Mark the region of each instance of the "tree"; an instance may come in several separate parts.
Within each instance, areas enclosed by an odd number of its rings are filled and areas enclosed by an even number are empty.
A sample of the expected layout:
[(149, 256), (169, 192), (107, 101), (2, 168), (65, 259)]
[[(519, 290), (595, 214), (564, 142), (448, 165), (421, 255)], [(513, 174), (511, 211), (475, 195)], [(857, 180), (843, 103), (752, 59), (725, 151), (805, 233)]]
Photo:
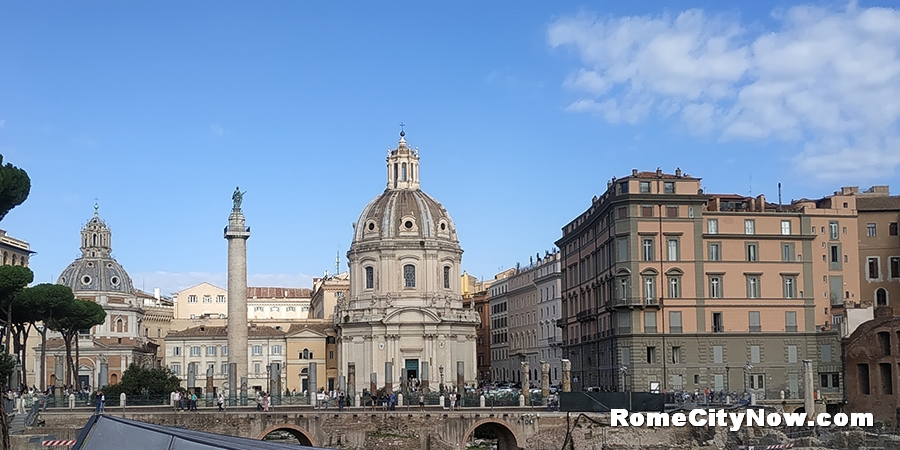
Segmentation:
[[(27, 346), (28, 331), (31, 327), (35, 327), (37, 322), (43, 322), (45, 325), (39, 329), (43, 344), (46, 340), (47, 322), (52, 319), (54, 312), (59, 310), (69, 303), (75, 300), (72, 290), (67, 286), (45, 283), (23, 289), (15, 295), (13, 302), (11, 323), (16, 332), (16, 339), (15, 344), (19, 350), (17, 354), (21, 353), (23, 379), (26, 372), (24, 363)], [(44, 345), (41, 345), (41, 353), (40, 357), (41, 365), (41, 389), (45, 389), (44, 376), (46, 372), (45, 361), (46, 355)]]
[(0, 154), (0, 220), (2, 220), (10, 210), (23, 203), (27, 198), (29, 194), (31, 185), (29, 176), (24, 170), (16, 167), (9, 163), (3, 166), (3, 156)]
[[(53, 310), (46, 323), (47, 327), (61, 334), (65, 344), (67, 365), (66, 376), (66, 383), (71, 385), (73, 376), (78, 372), (72, 357), (72, 344), (80, 330), (89, 329), (94, 326), (104, 323), (107, 314), (99, 304), (91, 301), (73, 298)], [(77, 339), (75, 342), (77, 347)]]
[(103, 388), (105, 394), (110, 398), (116, 398), (119, 394), (124, 393), (128, 396), (166, 396), (173, 391), (180, 389), (180, 379), (166, 367), (154, 368), (145, 367), (132, 363), (122, 375), (119, 384), (107, 386)]
[(10, 334), (12, 330), (11, 322), (12, 312), (12, 308), (16, 294), (26, 287), (33, 279), (33, 273), (29, 268), (21, 266), (16, 266), (2, 265), (0, 268), (0, 323), (4, 328), (4, 332), (0, 337), (1, 340), (5, 335), (6, 341), (6, 346), (9, 347)]

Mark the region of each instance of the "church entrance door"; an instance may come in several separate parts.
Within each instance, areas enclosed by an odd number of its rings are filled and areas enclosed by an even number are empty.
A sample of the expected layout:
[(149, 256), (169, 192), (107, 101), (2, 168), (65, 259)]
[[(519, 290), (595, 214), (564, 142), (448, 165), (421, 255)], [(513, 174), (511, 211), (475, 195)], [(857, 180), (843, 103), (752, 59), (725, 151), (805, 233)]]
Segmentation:
[(414, 379), (418, 378), (418, 369), (419, 363), (418, 359), (405, 359), (405, 366), (408, 379)]

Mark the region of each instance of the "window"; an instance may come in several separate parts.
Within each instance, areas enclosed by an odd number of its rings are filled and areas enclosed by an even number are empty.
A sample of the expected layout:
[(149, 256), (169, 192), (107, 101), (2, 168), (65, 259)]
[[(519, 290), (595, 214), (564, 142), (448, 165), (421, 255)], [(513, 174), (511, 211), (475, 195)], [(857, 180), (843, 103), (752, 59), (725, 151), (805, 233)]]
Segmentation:
[(830, 255), (830, 259), (829, 270), (841, 270), (841, 261), (840, 257), (841, 249), (839, 244), (833, 244), (829, 246)]
[(270, 309), (271, 312), (278, 312), (280, 310), (279, 306), (271, 306)]
[(709, 298), (722, 298), (721, 275), (709, 276)]
[(281, 355), (282, 353), (282, 346), (280, 345), (272, 345), (271, 348), (271, 354), (274, 355)]
[(226, 297), (223, 295), (217, 295), (216, 299), (216, 303), (226, 303)]
[(374, 268), (370, 266), (365, 268), (365, 289), (373, 289), (374, 285)]
[(195, 295), (189, 295), (188, 298), (188, 303), (197, 303), (197, 296)]
[(651, 301), (656, 299), (655, 292), (655, 277), (651, 276), (643, 277), (643, 293), (644, 299), (648, 305)]
[(644, 217), (653, 217), (653, 207), (649, 205), (642, 205), (641, 208), (641, 216)]
[(876, 224), (874, 223), (867, 223), (867, 237), (876, 237)]
[(781, 234), (784, 235), (790, 235), (791, 233), (791, 222), (788, 220), (782, 220), (781, 223)]
[(262, 312), (264, 311), (264, 307), (262, 306), (255, 306), (254, 309), (255, 312)]
[(831, 240), (835, 240), (839, 239), (839, 235), (838, 232), (839, 226), (838, 222), (833, 221), (829, 223), (829, 228), (830, 238)]
[(893, 222), (889, 223), (889, 235), (892, 236), (897, 236), (898, 234), (898, 223), (896, 222)]
[(443, 269), (443, 284), (445, 289), (450, 289), (450, 267), (448, 266), (444, 266)]
[(670, 333), (682, 333), (683, 330), (682, 325), (682, 316), (680, 311), (669, 311), (669, 319)]
[(782, 243), (782, 262), (792, 262), (794, 258), (793, 259), (794, 251), (794, 243)]
[(200, 356), (201, 354), (201, 348), (198, 346), (192, 346), (190, 349), (190, 356)]
[(640, 193), (650, 193), (650, 182), (648, 181), (641, 181), (640, 184)]
[(220, 367), (220, 373), (226, 375), (228, 374), (228, 365), (227, 363), (223, 363)]
[(644, 333), (657, 333), (657, 318), (656, 311), (644, 311)]
[(410, 264), (408, 264), (403, 267), (404, 282), (405, 288), (416, 288), (416, 283), (415, 266)]
[(617, 262), (623, 262), (629, 260), (628, 242), (628, 238), (621, 238), (617, 240)]
[(709, 261), (720, 261), (720, 243), (709, 243), (708, 247)]
[(252, 348), (252, 355), (262, 355), (262, 346), (260, 345), (253, 345)]
[(878, 288), (876, 291), (876, 306), (886, 306), (888, 305), (887, 296), (887, 291), (883, 288)]
[(206, 347), (206, 356), (216, 356), (216, 347), (212, 345)]
[(618, 207), (616, 210), (616, 216), (618, 219), (622, 219), (627, 217), (627, 211), (626, 207), (622, 206), (623, 207)]
[(755, 233), (755, 220), (751, 219), (745, 219), (745, 234), (750, 235), (756, 234)]
[(900, 278), (900, 257), (889, 257), (889, 267), (890, 277), (894, 279)]
[(296, 307), (294, 306), (287, 306), (286, 308), (286, 312), (296, 312)]
[(840, 388), (840, 378), (839, 373), (820, 373), (820, 388)]
[(723, 350), (723, 346), (719, 345), (715, 345), (717, 346), (713, 346), (713, 362), (717, 364), (719, 364), (723, 363), (724, 359)]
[(796, 298), (796, 276), (783, 276), (783, 292), (784, 298), (789, 299)]
[(870, 279), (876, 279), (880, 278), (880, 274), (879, 259), (876, 257), (867, 257), (868, 277)]
[(211, 295), (204, 295), (203, 298), (203, 303), (211, 303), (212, 301)]
[(629, 189), (628, 182), (623, 182), (619, 184), (621, 193), (624, 194), (629, 192)]
[(675, 192), (675, 183), (673, 182), (664, 182), (664, 193), (669, 194), (674, 194)]
[(179, 364), (173, 364), (170, 366), (170, 370), (176, 375), (181, 375), (181, 365)]
[(718, 220), (716, 219), (708, 219), (707, 222), (708, 234), (717, 234), (718, 230)]
[(690, 218), (694, 218), (694, 208), (693, 206), (689, 206), (688, 209), (688, 217)]
[(797, 361), (797, 346), (795, 345), (788, 345), (787, 348), (787, 362), (790, 363), (796, 363)]
[(260, 374), (261, 364), (257, 362), (258, 363), (254, 363), (254, 373), (256, 374)]
[(653, 246), (653, 239), (642, 239), (642, 259), (645, 261), (653, 261), (653, 253), (654, 255)]
[(177, 346), (176, 346), (172, 348), (173, 352), (173, 356), (180, 356), (181, 354), (181, 348)]
[(747, 261), (752, 262), (758, 261), (758, 244), (754, 243), (746, 243), (746, 249)]
[(749, 332), (760, 332), (761, 330), (760, 315), (760, 311), (749, 311)]
[(679, 243), (677, 239), (667, 239), (667, 261), (678, 261), (679, 248), (678, 243)]
[(671, 362), (674, 364), (679, 364), (682, 362), (681, 353), (681, 347), (679, 346), (673, 346), (671, 349)]
[(797, 326), (796, 311), (786, 311), (785, 314), (785, 332), (797, 332)]
[(765, 378), (764, 374), (751, 374), (749, 380), (749, 385), (750, 389), (759, 390), (764, 390), (765, 388), (764, 382)]
[(222, 356), (227, 356), (228, 354), (228, 349), (227, 345), (223, 346), (222, 347), (222, 353), (221, 351)]
[(747, 275), (747, 297), (751, 299), (759, 298), (761, 290), (760, 287), (760, 279), (759, 275)]
[(760, 363), (761, 346), (755, 345), (750, 347), (750, 362), (753, 363)]
[(724, 332), (723, 317), (723, 312), (712, 312), (712, 332)]
[(646, 352), (646, 362), (649, 364), (655, 364), (657, 360), (656, 347), (647, 347)]
[(678, 216), (678, 207), (676, 206), (667, 206), (666, 209), (666, 217), (671, 218), (677, 218)]
[(629, 284), (628, 278), (620, 278), (619, 282), (618, 291), (618, 295), (621, 300), (626, 300), (628, 297), (628, 282)]
[(668, 294), (669, 298), (681, 298), (681, 294), (680, 277), (672, 276), (668, 278)]

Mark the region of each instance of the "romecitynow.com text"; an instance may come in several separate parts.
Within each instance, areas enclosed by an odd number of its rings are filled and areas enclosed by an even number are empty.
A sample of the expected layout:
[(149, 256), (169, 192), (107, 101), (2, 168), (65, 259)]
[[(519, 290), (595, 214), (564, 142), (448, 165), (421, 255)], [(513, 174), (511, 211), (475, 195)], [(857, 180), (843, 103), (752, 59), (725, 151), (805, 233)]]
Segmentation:
[(687, 425), (696, 426), (727, 427), (732, 431), (736, 431), (743, 426), (837, 426), (873, 426), (873, 417), (871, 413), (832, 414), (823, 413), (817, 415), (813, 418), (807, 418), (806, 413), (786, 413), (766, 412), (762, 409), (749, 409), (737, 411), (726, 411), (722, 409), (695, 409), (689, 412), (665, 413), (658, 412), (638, 413), (630, 413), (625, 409), (611, 409), (611, 426), (632, 427), (650, 426), (666, 427), (671, 426), (682, 427)]

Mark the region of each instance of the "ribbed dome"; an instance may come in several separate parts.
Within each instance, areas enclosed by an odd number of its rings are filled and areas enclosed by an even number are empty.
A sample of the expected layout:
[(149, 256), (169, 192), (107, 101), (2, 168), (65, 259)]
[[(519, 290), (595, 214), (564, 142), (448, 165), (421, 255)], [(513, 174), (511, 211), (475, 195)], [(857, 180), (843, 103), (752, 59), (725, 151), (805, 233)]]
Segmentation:
[(378, 240), (388, 238), (407, 238), (419, 240), (436, 238), (456, 242), (457, 236), (454, 222), (442, 204), (418, 189), (389, 189), (369, 203), (363, 210), (356, 225), (353, 241)]
[(98, 205), (95, 204), (94, 216), (83, 227), (81, 233), (81, 245), (82, 257), (78, 258), (65, 269), (57, 280), (57, 284), (65, 285), (71, 288), (73, 292), (86, 291), (120, 292), (126, 294), (134, 294), (134, 290), (132, 280), (125, 270), (111, 255), (111, 231), (103, 220), (99, 218)]

